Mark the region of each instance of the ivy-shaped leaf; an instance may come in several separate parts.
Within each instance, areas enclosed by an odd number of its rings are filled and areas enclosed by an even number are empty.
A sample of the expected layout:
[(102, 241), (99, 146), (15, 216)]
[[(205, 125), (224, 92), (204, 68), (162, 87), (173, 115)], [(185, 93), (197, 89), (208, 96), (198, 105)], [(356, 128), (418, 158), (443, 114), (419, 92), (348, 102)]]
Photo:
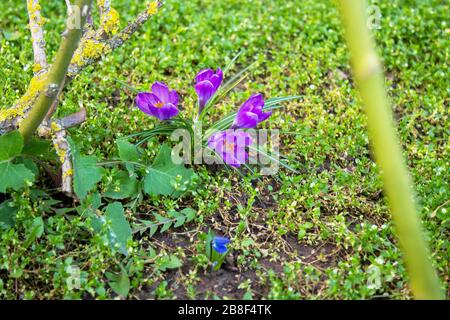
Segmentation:
[(88, 192), (92, 191), (96, 186), (96, 185), (101, 179), (105, 170), (97, 165), (97, 158), (94, 156), (82, 156), (79, 152), (75, 144), (69, 136), (68, 140), (71, 148), (73, 164), (73, 180), (74, 191), (77, 196), (82, 200), (87, 196)]
[(7, 188), (11, 188), (15, 190), (19, 190), (27, 185), (27, 182), (33, 182), (35, 177), (32, 171), (27, 168), (24, 164), (17, 164), (13, 163), (14, 159), (21, 154), (24, 144), (22, 135), (18, 131), (14, 131), (0, 137), (0, 193), (5, 193)]
[(193, 170), (185, 168), (185, 166), (181, 164), (173, 164), (171, 157), (171, 149), (165, 143), (160, 149), (158, 154), (153, 164), (149, 169), (149, 171), (144, 180), (144, 191), (151, 195), (163, 195), (170, 196), (174, 198), (179, 197), (189, 186), (194, 175)]

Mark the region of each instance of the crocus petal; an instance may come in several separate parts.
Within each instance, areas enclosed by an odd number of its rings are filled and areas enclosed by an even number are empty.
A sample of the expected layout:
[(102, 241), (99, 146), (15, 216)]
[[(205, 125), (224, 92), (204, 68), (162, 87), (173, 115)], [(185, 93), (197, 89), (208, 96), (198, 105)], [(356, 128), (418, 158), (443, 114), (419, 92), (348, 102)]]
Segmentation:
[(248, 152), (243, 148), (237, 148), (236, 152), (235, 157), (237, 163), (242, 164), (246, 162), (248, 158)]
[(158, 119), (163, 120), (165, 120), (169, 119), (178, 115), (179, 111), (177, 107), (170, 103), (169, 103), (167, 104), (166, 104), (158, 110)]
[(214, 87), (212, 83), (208, 80), (204, 80), (206, 81), (202, 81), (195, 85), (195, 90), (197, 93), (199, 99), (199, 103), (200, 111), (201, 113), (201, 111), (212, 96), (214, 93)]
[(217, 74), (212, 75), (209, 79), (209, 81), (213, 84), (215, 91), (217, 91), (221, 84), (223, 80), (223, 73), (221, 69), (219, 68), (216, 73)]
[(264, 100), (262, 94), (257, 93), (253, 95), (246, 101), (244, 103), (238, 111), (232, 127), (236, 129), (237, 128), (255, 128), (260, 122), (265, 121), (273, 113), (269, 112), (263, 112)]
[(264, 102), (263, 95), (259, 93), (252, 95), (246, 102), (246, 103), (250, 104), (254, 107), (260, 106), (264, 106)]
[(174, 104), (172, 105), (177, 106), (179, 101), (179, 97), (177, 92), (174, 90), (172, 90), (169, 94), (169, 103)]
[(136, 96), (135, 102), (139, 109), (144, 112), (147, 113), (149, 113), (149, 105), (152, 98), (152, 94), (147, 92), (140, 92), (142, 93), (138, 93), (137, 98)]
[(152, 86), (152, 93), (154, 93), (163, 103), (167, 103), (171, 102), (169, 99), (169, 89), (167, 85), (165, 83), (161, 82), (155, 82)]
[(201, 82), (205, 80), (208, 80), (214, 73), (214, 71), (210, 69), (203, 69), (197, 74), (195, 78), (196, 82), (197, 83)]
[(238, 112), (235, 121), (233, 125), (234, 128), (254, 128), (257, 126), (258, 122), (258, 115), (252, 112)]
[(252, 144), (253, 142), (253, 140), (250, 133), (243, 131), (238, 131), (235, 136), (236, 136), (236, 145), (240, 148), (244, 148)]
[(258, 122), (260, 123), (264, 121), (269, 118), (272, 114), (272, 111), (268, 111), (270, 112), (261, 112), (258, 116)]
[(250, 145), (253, 142), (250, 134), (244, 131), (239, 130), (235, 130), (229, 129), (229, 130), (221, 132), (216, 133), (208, 139), (208, 144), (209, 148), (213, 149), (223, 160), (227, 164), (234, 167), (238, 167), (247, 161), (249, 157), (246, 147)]

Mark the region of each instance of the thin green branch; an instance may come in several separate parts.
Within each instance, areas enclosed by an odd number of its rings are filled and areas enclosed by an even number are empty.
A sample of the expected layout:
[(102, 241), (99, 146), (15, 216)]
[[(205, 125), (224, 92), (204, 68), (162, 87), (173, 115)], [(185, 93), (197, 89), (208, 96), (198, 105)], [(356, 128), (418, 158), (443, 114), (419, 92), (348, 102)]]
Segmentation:
[(441, 291), (439, 281), (430, 261), (428, 249), (423, 236), (407, 168), (402, 157), (402, 152), (394, 125), (391, 109), (384, 86), (384, 77), (381, 65), (375, 51), (375, 46), (367, 26), (366, 7), (364, 0), (339, 0), (342, 19), (345, 29), (348, 46), (351, 54), (354, 77), (364, 103), (368, 121), (368, 127), (378, 165), (380, 169), (393, 218), (409, 275), (411, 289), (416, 299), (440, 299), (444, 297)]

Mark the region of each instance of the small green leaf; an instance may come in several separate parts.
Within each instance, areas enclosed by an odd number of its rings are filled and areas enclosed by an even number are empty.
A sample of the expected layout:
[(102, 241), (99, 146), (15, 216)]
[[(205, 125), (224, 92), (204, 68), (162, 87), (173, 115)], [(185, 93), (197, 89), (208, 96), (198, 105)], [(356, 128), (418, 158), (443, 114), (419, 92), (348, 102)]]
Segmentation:
[(7, 188), (11, 188), (15, 190), (19, 190), (27, 185), (27, 181), (32, 182), (34, 181), (34, 174), (23, 164), (13, 164), (9, 162), (0, 163), (0, 193), (5, 193)]
[(109, 283), (108, 283), (112, 290), (117, 294), (125, 298), (127, 297), (131, 287), (129, 278), (127, 273), (125, 269), (123, 267), (120, 274), (106, 273), (106, 277), (109, 279)]
[(186, 222), (188, 222), (192, 221), (195, 217), (197, 212), (194, 209), (190, 208), (186, 208), (181, 211), (181, 212), (185, 217), (186, 215)]
[(22, 155), (23, 154), (34, 156), (41, 156), (46, 155), (50, 153), (51, 145), (50, 141), (37, 138), (33, 137), (24, 147), (22, 151)]
[(23, 138), (18, 131), (14, 131), (0, 137), (0, 193), (5, 193), (7, 188), (11, 188), (15, 190), (19, 190), (27, 185), (27, 182), (33, 182), (35, 177), (32, 171), (31, 171), (23, 164), (15, 164), (12, 162), (16, 157), (20, 155), (23, 148)]
[(13, 201), (9, 200), (5, 201), (0, 204), (0, 229), (7, 229), (11, 227), (14, 227), (15, 223), (15, 216), (18, 210), (19, 209), (14, 206), (13, 205)]
[(136, 146), (128, 141), (127, 139), (123, 138), (116, 140), (116, 142), (118, 147), (119, 155), (120, 159), (123, 161), (128, 161), (135, 162), (139, 161), (139, 155)]
[(74, 173), (73, 177), (74, 179), (73, 186), (74, 184), (74, 191), (78, 197), (82, 200), (87, 196), (88, 192), (92, 191), (96, 186), (96, 185), (101, 179), (104, 171), (102, 167), (97, 166), (97, 158), (94, 156), (82, 156), (78, 151), (76, 146), (70, 138), (68, 138), (72, 152), (72, 156)]
[(20, 162), (22, 162), (26, 168), (32, 172), (34, 176), (35, 177), (39, 175), (39, 169), (37, 165), (36, 165), (34, 161), (29, 158), (22, 157), (18, 157), (20, 158)]
[(132, 231), (130, 226), (124, 215), (124, 210), (122, 204), (118, 202), (115, 202), (107, 205), (105, 217), (110, 224), (109, 227), (109, 236), (110, 244), (115, 248), (122, 254), (128, 255), (127, 246), (128, 241), (132, 238)]
[(157, 232), (158, 228), (158, 226), (156, 225), (154, 225), (150, 228), (149, 237), (151, 237)]
[(166, 271), (166, 269), (174, 269), (178, 268), (182, 266), (182, 261), (177, 257), (173, 255), (165, 255), (167, 256), (163, 256), (156, 260), (155, 266), (162, 271)]
[(4, 36), (6, 40), (11, 41), (15, 41), (20, 39), (21, 37), (21, 35), (19, 31), (9, 31), (3, 30), (3, 36)]
[[(118, 148), (119, 153), (119, 157), (122, 161), (127, 162), (138, 162), (139, 160), (139, 156), (138, 151), (135, 145), (131, 143), (126, 139), (125, 138), (121, 138), (116, 141)], [(134, 174), (135, 166), (131, 163), (126, 163), (125, 165), (130, 174)]]
[(185, 217), (181, 217), (177, 219), (175, 224), (174, 225), (175, 228), (179, 227), (185, 223), (186, 222), (186, 218)]
[(168, 221), (170, 222), (165, 223), (161, 229), (160, 228), (160, 233), (162, 233), (166, 231), (171, 227), (172, 223), (172, 221)]
[(0, 161), (5, 161), (9, 160), (14, 157), (20, 155), (23, 148), (24, 143), (22, 135), (17, 131), (13, 131), (9, 133), (1, 136), (0, 137)]
[(44, 223), (42, 218), (40, 217), (36, 217), (33, 221), (28, 231), (28, 235), (26, 240), (24, 246), (27, 247), (35, 240), (41, 237), (44, 231)]

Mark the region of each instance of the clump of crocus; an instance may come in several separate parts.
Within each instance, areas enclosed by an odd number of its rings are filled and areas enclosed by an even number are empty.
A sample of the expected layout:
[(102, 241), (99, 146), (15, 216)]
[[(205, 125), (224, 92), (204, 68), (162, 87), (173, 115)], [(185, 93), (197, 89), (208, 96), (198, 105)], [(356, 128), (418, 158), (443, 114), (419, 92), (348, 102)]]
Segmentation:
[(144, 112), (161, 120), (166, 120), (177, 116), (179, 112), (178, 105), (179, 100), (177, 92), (174, 90), (170, 90), (168, 86), (164, 83), (160, 82), (155, 82), (152, 86), (152, 92), (142, 92), (137, 95), (136, 100), (136, 105)]
[(195, 90), (198, 96), (199, 106), (199, 113), (201, 113), (203, 109), (210, 99), (216, 93), (220, 86), (223, 80), (223, 73), (220, 68), (215, 72), (211, 69), (206, 69), (202, 70), (197, 74), (195, 79), (196, 81)]
[(252, 139), (250, 134), (246, 132), (241, 130), (236, 130), (230, 129), (225, 131), (224, 131), (213, 134), (208, 140), (208, 144), (209, 148), (215, 151), (223, 160), (227, 164), (234, 167), (240, 167), (240, 165), (245, 163), (249, 157), (247, 147), (252, 144)]
[(271, 111), (265, 112), (263, 111), (264, 103), (263, 95), (258, 93), (253, 95), (241, 106), (236, 115), (235, 119), (233, 123), (232, 128), (238, 128), (247, 129), (254, 128), (260, 123), (264, 121), (270, 117), (272, 113)]
[(229, 252), (229, 248), (227, 247), (231, 241), (225, 237), (215, 236), (214, 232), (209, 231), (207, 236), (206, 245), (206, 253), (208, 257), (212, 264), (212, 270), (215, 271), (219, 270), (226, 256)]
[[(136, 98), (136, 104), (142, 111), (163, 121), (152, 129), (136, 134), (130, 135), (130, 137), (143, 137), (136, 145), (140, 145), (158, 135), (170, 136), (177, 129), (187, 130), (191, 138), (190, 143), (196, 144), (197, 130), (203, 128), (202, 123), (214, 103), (219, 102), (224, 95), (219, 93), (225, 93), (230, 91), (247, 76), (244, 71), (239, 73), (223, 84), (224, 76), (223, 71), (219, 68), (215, 71), (209, 68), (200, 71), (195, 78), (195, 88), (198, 98), (199, 113), (192, 119), (178, 117), (170, 121), (164, 121), (179, 115), (178, 104), (179, 100), (177, 92), (169, 89), (167, 85), (161, 82), (154, 83), (151, 92), (140, 92)], [(212, 123), (204, 130), (205, 135), (201, 138), (201, 147), (209, 149), (215, 153), (215, 160), (221, 158), (225, 164), (236, 168), (246, 164), (250, 157), (249, 149), (254, 142), (251, 135), (244, 130), (256, 128), (262, 122), (268, 119), (271, 115), (273, 110), (280, 107), (279, 103), (300, 98), (296, 96), (273, 98), (265, 101), (262, 94), (257, 93), (250, 96), (237, 111)], [(187, 148), (182, 150), (185, 163), (190, 163), (192, 155), (192, 148)], [(264, 150), (257, 148), (251, 148), (258, 154), (268, 157)], [(237, 57), (235, 57), (227, 68), (229, 71)], [(208, 154), (204, 159), (212, 159)], [(284, 167), (289, 168), (287, 165), (283, 164)], [(281, 161), (273, 159), (281, 163)]]

